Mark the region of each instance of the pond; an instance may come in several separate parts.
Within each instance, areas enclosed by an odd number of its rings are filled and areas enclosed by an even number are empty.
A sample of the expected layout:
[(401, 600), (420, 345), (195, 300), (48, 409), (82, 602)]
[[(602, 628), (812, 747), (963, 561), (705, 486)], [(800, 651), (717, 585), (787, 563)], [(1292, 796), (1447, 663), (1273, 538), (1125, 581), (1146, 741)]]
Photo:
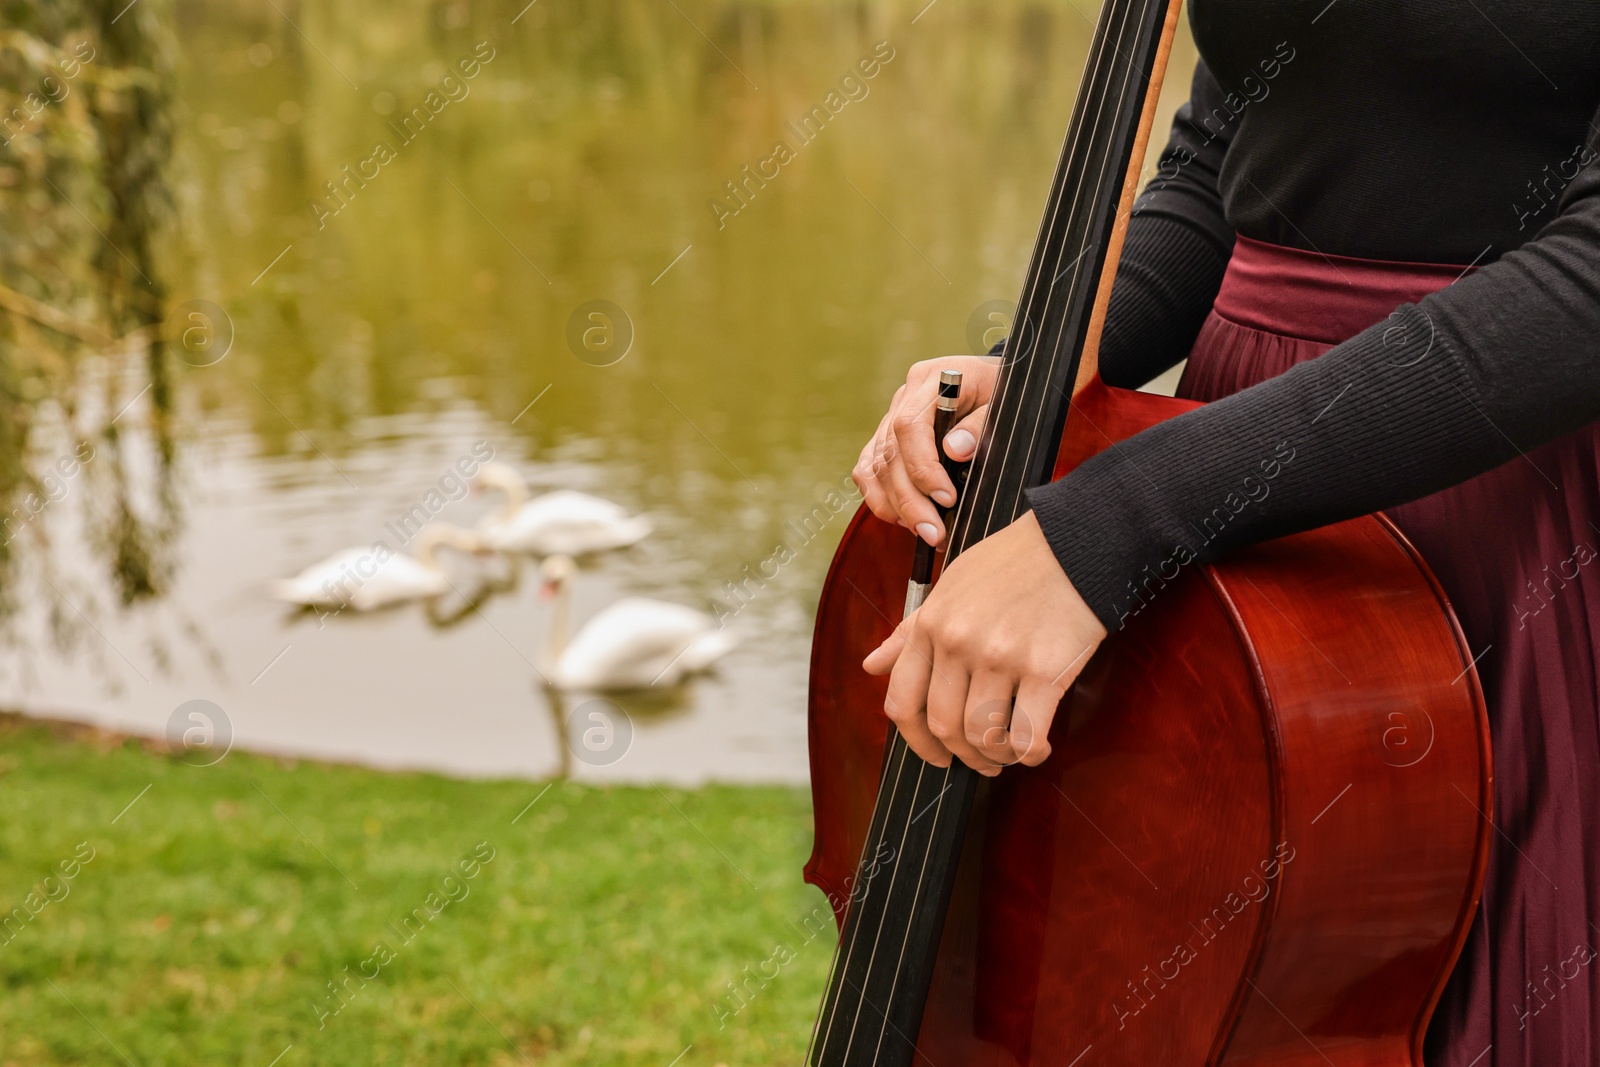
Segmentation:
[[(203, 726), (251, 750), (461, 774), (689, 782), (806, 780), (805, 688), (812, 612), (832, 551), (854, 508), (848, 470), (908, 363), (937, 354), (981, 351), (1000, 333), (1020, 282), (1094, 16), (1068, 3), (869, 3), (585, 0), (296, 3), (151, 2), (133, 11), (0, 165), (6, 230), (27, 236), (4, 256), (6, 389), (3, 706), (151, 736)], [(291, 612), (271, 597), (275, 581), (349, 546), (416, 550), (408, 515), (472, 527), (496, 502), (465, 493), (458, 472), (489, 456), (515, 467), (535, 492), (567, 487), (603, 496), (651, 520), (648, 539), (585, 563), (572, 582), (577, 622), (624, 595), (653, 596), (715, 613), (740, 640), (714, 671), (663, 692), (555, 699), (538, 677), (553, 604), (540, 597), (538, 564), (446, 555), (453, 590), (437, 601), (372, 612)], [(77, 122), (127, 138), (110, 179), (69, 139)], [(1162, 113), (1186, 89), (1184, 44)], [(612, 735), (599, 749), (585, 742), (599, 708)], [(142, 65), (155, 74), (128, 90), (112, 75)], [(106, 105), (120, 91), (139, 107)]]

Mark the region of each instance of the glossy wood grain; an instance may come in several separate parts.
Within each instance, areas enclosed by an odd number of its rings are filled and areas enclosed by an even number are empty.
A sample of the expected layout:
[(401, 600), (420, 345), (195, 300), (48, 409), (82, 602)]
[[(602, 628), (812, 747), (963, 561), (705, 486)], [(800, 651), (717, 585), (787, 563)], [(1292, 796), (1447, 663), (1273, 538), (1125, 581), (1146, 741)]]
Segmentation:
[[(1214, 566), (1190, 565), (1170, 581), (1151, 583), (1146, 610), (1108, 640), (1063, 703), (1051, 734), (1056, 754), (1039, 769), (1011, 768), (981, 793), (969, 831), (918, 1046), (933, 1065), (1419, 1065), (1421, 1033), (1475, 908), (1485, 856), (1490, 790), (1487, 726), (1476, 678), (1447, 605), (1422, 563), (1384, 519), (1368, 517), (1258, 546)], [(843, 908), (873, 803), (886, 730), (882, 681), (863, 675), (859, 660), (891, 631), (903, 593), (911, 537), (862, 513), (847, 531), (823, 595), (814, 650), (810, 735), (817, 842), (806, 875)], [(1189, 404), (1107, 388), (1095, 382), (1080, 392), (1062, 452), (1060, 471)]]

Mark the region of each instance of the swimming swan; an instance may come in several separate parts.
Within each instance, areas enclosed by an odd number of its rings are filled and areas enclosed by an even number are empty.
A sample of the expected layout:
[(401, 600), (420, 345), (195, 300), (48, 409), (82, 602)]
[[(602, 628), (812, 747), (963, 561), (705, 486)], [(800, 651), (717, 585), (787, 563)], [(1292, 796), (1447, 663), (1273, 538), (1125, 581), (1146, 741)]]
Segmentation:
[(524, 552), (536, 555), (578, 555), (621, 548), (642, 540), (652, 529), (649, 519), (630, 515), (621, 506), (598, 497), (571, 490), (557, 490), (529, 500), (527, 487), (520, 473), (505, 463), (489, 462), (482, 467), (472, 481), (478, 491), (500, 491), (506, 499), (500, 509), (480, 522), (477, 529), (487, 547), (504, 552)]
[(691, 673), (703, 670), (734, 647), (736, 639), (705, 613), (674, 603), (635, 597), (620, 599), (598, 612), (569, 640), (570, 616), (570, 579), (577, 569), (570, 556), (557, 555), (547, 558), (540, 567), (544, 582), (542, 594), (556, 601), (540, 667), (547, 681), (560, 690), (601, 690), (632, 689), (672, 686)]
[(307, 568), (294, 577), (276, 582), (273, 595), (280, 600), (309, 607), (350, 608), (360, 611), (368, 611), (403, 602), (440, 596), (451, 588), (450, 581), (436, 559), (436, 551), (443, 546), (466, 552), (483, 552), (483, 540), (474, 532), (447, 523), (432, 523), (417, 533), (414, 556), (389, 551), (383, 546), (347, 549)]

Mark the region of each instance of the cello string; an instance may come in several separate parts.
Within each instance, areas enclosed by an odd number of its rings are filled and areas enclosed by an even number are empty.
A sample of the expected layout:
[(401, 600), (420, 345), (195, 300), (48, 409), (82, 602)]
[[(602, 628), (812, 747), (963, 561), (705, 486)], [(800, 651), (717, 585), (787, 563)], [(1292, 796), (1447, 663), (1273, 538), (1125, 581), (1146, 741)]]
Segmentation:
[[(839, 962), (840, 951), (844, 944), (844, 937), (836, 944), (833, 963), (830, 967), (829, 987), (833, 987), (834, 967), (838, 967), (838, 977), (842, 983), (858, 938), (856, 930), (860, 923), (852, 923), (851, 919), (856, 910), (855, 902), (851, 900), (846, 916), (844, 932), (850, 936), (850, 948), (846, 950), (843, 962)], [(808, 1046), (806, 1060), (808, 1064), (825, 1014), (828, 1021), (827, 1029), (821, 1033), (822, 1046), (825, 1050), (843, 991), (840, 987), (832, 998), (825, 1001), (814, 1024), (811, 1042)], [(891, 743), (892, 758), (898, 760), (894, 778), (889, 791), (891, 798), (898, 789), (910, 749), (896, 731)], [(863, 852), (856, 871), (856, 881), (852, 886), (852, 893), (859, 889), (861, 872), (864, 867), (868, 848), (872, 846), (870, 829), (863, 847)], [(879, 851), (889, 832), (888, 808), (885, 810), (878, 840)], [(862, 901), (866, 896), (866, 891), (862, 891)]]
[[(897, 856), (897, 861), (891, 874), (890, 882), (885, 892), (886, 904), (873, 937), (872, 949), (867, 961), (866, 972), (861, 985), (861, 993), (851, 1024), (842, 1058), (847, 1064), (862, 1013), (860, 1009), (866, 998), (866, 989), (870, 985), (879, 942), (889, 915), (888, 901), (893, 899), (894, 886), (902, 865), (899, 861), (903, 859), (906, 840), (915, 821), (915, 801), (919, 793), (924, 773), (932, 765), (919, 760), (917, 781), (912, 790), (913, 804), (908, 807), (908, 814), (912, 815), (905, 823)], [(951, 770), (947, 766), (944, 777), (947, 782)]]
[[(844, 934), (851, 929), (852, 917), (855, 913), (856, 895), (860, 887), (860, 880), (872, 842), (872, 827), (870, 823), (855, 870), (854, 880), (850, 883), (841, 935), (836, 944), (826, 972), (828, 978), (825, 988), (825, 995), (814, 1021), (803, 1062), (809, 1064), (823, 1020), (832, 1017), (832, 1009), (838, 1000), (835, 985), (836, 975), (842, 981), (842, 972), (838, 971), (840, 954), (845, 942)], [(903, 770), (906, 747), (897, 744), (898, 734), (890, 739), (882, 780), (891, 791), (897, 786), (899, 773)], [(898, 763), (891, 783), (891, 767)], [(872, 822), (878, 822), (878, 814), (875, 810)], [(879, 829), (884, 831), (884, 825), (880, 822)], [(883, 821), (887, 823), (887, 812)]]
[[(989, 421), (998, 412), (1004, 410), (1010, 395), (1013, 375), (1008, 372), (1015, 368), (1013, 345), (1018, 339), (1018, 323), (1022, 326), (1021, 334), (1024, 341), (1029, 335), (1028, 324), (1040, 287), (1040, 276), (1036, 275), (1030, 278), (1023, 297), (1022, 315), (1015, 321), (1002, 353), (1002, 373), (980, 436), (989, 429)], [(1069, 198), (1068, 187), (1072, 159), (1076, 154), (1084, 123), (1073, 121), (1064, 135), (1059, 189), (1052, 184), (1052, 197), (1046, 215), (1042, 218), (1036, 240), (1041, 267), (1048, 254), (1049, 240), (1064, 201)], [(979, 493), (965, 494), (954, 527), (947, 562), (967, 546), (969, 532), (974, 523)], [(1092, 46), (1091, 64), (1086, 66), (1086, 76), (1082, 83), (1085, 90), (1091, 90), (1105, 55), (1106, 32), (1098, 24)], [(992, 441), (978, 461), (976, 475), (970, 483), (975, 489), (986, 485), (993, 450)], [(1075, 106), (1073, 119), (1077, 119), (1093, 105), (1084, 95), (1080, 95), (1081, 112)], [(1070, 216), (1067, 226), (1062, 229), (1063, 244), (1068, 240), (1071, 221)], [(1026, 379), (1033, 361), (1030, 357), (1023, 373)]]
[[(1061, 230), (1061, 248), (1050, 268), (1051, 280), (1042, 303), (1048, 308), (1061, 261), (1065, 258), (1080, 201), (1069, 192), (1079, 144), (1083, 137), (1083, 129), (1088, 123), (1081, 118), (1093, 109), (1101, 109), (1103, 102), (1093, 98), (1094, 87), (1106, 58), (1106, 46), (1109, 41), (1109, 18), (1106, 26), (1096, 26), (1090, 64), (1086, 64), (1081, 90), (1078, 98), (1083, 110), (1074, 109), (1074, 122), (1070, 123), (1062, 148), (1061, 183), (1058, 195), (1053, 195), (1050, 210), (1046, 211), (1046, 218), (1040, 219), (1040, 228), (1034, 242), (1038, 244), (1041, 268), (1049, 256), (1050, 238), (1064, 202), (1072, 199), (1072, 206), (1066, 224)], [(1018, 322), (1022, 325), (1022, 338), (1029, 336), (1029, 322), (1042, 286), (1042, 273), (1029, 278), (1021, 316), (1014, 322), (1002, 356), (1003, 371), (998, 386), (998, 394), (989, 406), (989, 413), (984, 420), (984, 430), (989, 429), (989, 420), (1005, 409), (1010, 398), (1013, 374), (1004, 373), (1021, 367), (1023, 380), (1020, 387), (1025, 390), (1035, 368), (1034, 351), (1027, 355), (1026, 363), (1011, 363), (1013, 342), (1018, 341)], [(970, 493), (963, 503), (963, 507), (970, 501), (970, 507), (964, 507), (958, 517), (960, 528), (953, 531), (946, 563), (968, 547), (971, 531), (978, 521), (979, 493)], [(976, 488), (986, 485), (990, 462), (994, 457), (994, 442), (990, 442), (978, 464), (978, 476), (970, 483)], [(986, 523), (986, 534), (994, 520), (994, 499), (992, 499)], [(1005, 455), (1010, 457), (1010, 437)], [(1099, 110), (1096, 110), (1096, 129), (1099, 124)], [(1089, 167), (1086, 161), (1082, 166), (1082, 171)], [(1114, 3), (1118, 0), (1106, 0), (1106, 3)], [(1035, 337), (1043, 331), (1034, 331)], [(1118, 43), (1122, 36), (1118, 31)]]
[[(1087, 202), (1091, 213), (1102, 195), (1115, 167), (1115, 155), (1109, 143), (1099, 163), (1095, 188)], [(938, 839), (938, 828), (943, 810), (944, 789), (942, 790), (935, 809), (932, 829), (927, 850), (924, 855), (917, 886), (912, 896), (912, 907), (914, 912), (920, 899), (928, 860), (931, 856), (934, 842)], [(1139, 68), (1136, 60), (1126, 63), (1121, 86), (1109, 104), (1113, 117), (1123, 109), (1130, 100), (1129, 88), (1133, 83), (1132, 75)], [(1122, 23), (1117, 32), (1118, 47), (1130, 26), (1141, 27), (1147, 23), (1151, 3), (1165, 4), (1167, 0), (1148, 0), (1139, 7), (1137, 19), (1131, 11), (1124, 10)], [(906, 931), (896, 962), (889, 994), (889, 1002), (892, 1006), (894, 992), (898, 985), (909, 941), (911, 925), (908, 921)], [(1044, 422), (1043, 405), (1038, 405), (1030, 435), (1029, 445), (1030, 449), (1037, 443), (1039, 429)], [(1099, 104), (1090, 138), (1092, 148), (1096, 133), (1106, 116), (1107, 104), (1102, 100)], [(1051, 353), (1051, 359), (1043, 364), (1046, 370), (1058, 362), (1065, 337), (1057, 338)], [(886, 1015), (873, 1056), (874, 1067), (878, 1060), (887, 1031), (888, 1019)], [(1069, 242), (1064, 239), (1056, 262), (1052, 267), (1053, 273), (1065, 255)], [(1084, 202), (1081, 198), (1075, 204), (1067, 224), (1069, 234), (1071, 225), (1076, 219), (1077, 207)], [(1004, 458), (1009, 461), (1012, 441), (1008, 438)], [(1029, 377), (1031, 384), (1033, 359), (1029, 359)], [(952, 761), (951, 767), (946, 768), (946, 782), (954, 766)], [(1052, 292), (1059, 275), (1050, 282)], [(871, 966), (869, 962), (868, 979), (871, 975)], [(1109, 40), (1109, 30), (1104, 37)], [(1031, 307), (1032, 297), (1031, 291), (1029, 301)], [(1116, 51), (1121, 55), (1121, 50), (1119, 46)], [(1098, 64), (1094, 73), (1098, 74)], [(993, 513), (991, 508), (991, 522)]]
[[(1060, 277), (1059, 268), (1070, 247), (1076, 249), (1071, 240), (1080, 207), (1085, 209), (1090, 218), (1085, 222), (1092, 220), (1094, 205), (1103, 190), (1106, 163), (1102, 162), (1096, 188), (1092, 198), (1085, 198), (1080, 194), (1073, 197), (1072, 209), (1062, 233), (1063, 237), (1055, 263), (1051, 268), (1051, 277), (1044, 295), (1044, 309), (1046, 313)], [(1035, 379), (1042, 376), (1047, 383), (1050, 371), (1060, 358), (1060, 345), (1063, 340), (1059, 336), (1048, 360), (1029, 358), (1025, 365), (1025, 387), (1022, 399), (1036, 394), (1040, 391)], [(1006, 437), (1003, 453), (1003, 466), (1009, 464), (1017, 437), (1017, 432), (1024, 416), (1019, 410), (1004, 429)], [(1094, 119), (1085, 150), (1086, 156), (1094, 151), (1096, 138), (1107, 111), (1103, 101), (1096, 101)], [(995, 528), (995, 515), (1003, 495), (997, 492), (991, 495), (988, 513), (984, 521), (985, 532), (993, 532)], [(1118, 29), (1117, 54), (1121, 56), (1121, 39), (1132, 19), (1131, 12), (1124, 8), (1122, 12), (1124, 20)], [(1043, 419), (1043, 403), (1037, 403), (1033, 405), (1037, 419)], [(1118, 110), (1125, 101), (1125, 96), (1119, 96), (1112, 106)], [(1086, 169), (1095, 165), (1087, 158), (1082, 166)], [(1105, 157), (1109, 160), (1110, 153), (1108, 145)], [(1030, 439), (1036, 436), (1036, 430), (1030, 434)], [(1100, 73), (1097, 65), (1095, 77)], [(1035, 286), (1039, 285), (1041, 281), (1035, 280)], [(1030, 311), (1033, 302), (1030, 297)], [(1129, 62), (1128, 69), (1134, 65)], [(1110, 3), (1116, 0), (1106, 0)]]
[[(1130, 88), (1133, 84), (1132, 75), (1140, 68), (1136, 58), (1128, 60), (1125, 66), (1123, 88), (1119, 96), (1118, 110), (1122, 108), (1131, 99)], [(1045, 404), (1036, 405), (1033, 423), (1026, 451), (1031, 453), (1038, 447), (1039, 435), (1045, 424)], [(1097, 202), (1107, 180), (1115, 176), (1116, 167), (1112, 146), (1107, 145), (1107, 158), (1102, 165), (1102, 173), (1094, 197)], [(1138, 22), (1142, 27), (1147, 21), (1152, 10), (1150, 4), (1164, 5), (1165, 0), (1148, 0), (1140, 10)], [(1060, 362), (1060, 348), (1068, 342), (1064, 336), (1058, 336), (1050, 363), (1054, 365)], [(1063, 395), (1070, 408), (1073, 383), (1065, 383), (1067, 392)], [(1148, 76), (1144, 76), (1146, 91), (1144, 95), (1148, 96), (1150, 84)], [(1120, 203), (1113, 210), (1113, 229), (1115, 224), (1115, 212), (1120, 207)], [(1137, 161), (1130, 160), (1125, 166), (1134, 166)]]
[[(954, 768), (953, 764), (945, 769), (944, 784), (937, 799), (927, 847), (924, 852), (917, 883), (912, 896), (912, 909), (914, 913), (921, 897), (928, 863), (931, 857), (934, 844), (938, 839), (938, 831), (943, 811), (943, 798), (948, 789), (948, 780)], [(1101, 64), (1106, 54), (1105, 47), (1110, 38), (1109, 26), (1096, 35), (1096, 52), (1090, 76), (1085, 82), (1089, 97), (1095, 96), (1094, 85), (1100, 71)], [(1055, 273), (1066, 253), (1072, 226), (1076, 221), (1078, 208), (1083, 201), (1081, 197), (1075, 200), (1063, 236), (1062, 245), (1051, 268), (1053, 275), (1047, 292), (1052, 292), (1059, 275)], [(1099, 99), (1087, 101), (1082, 113), (1094, 112), (1094, 123), (1090, 130), (1090, 149), (1102, 122), (1106, 116), (1106, 93), (1102, 91)], [(895, 964), (889, 996), (891, 1005), (902, 972), (912, 926), (908, 921)], [(1109, 147), (1100, 165), (1095, 190), (1089, 202), (1091, 206), (1097, 201), (1104, 189), (1110, 158)], [(1083, 124), (1078, 123), (1068, 147), (1068, 157), (1062, 185), (1064, 191), (1072, 168), (1072, 158), (1082, 134)], [(1124, 75), (1122, 90), (1111, 104), (1113, 113), (1120, 110), (1127, 100), (1126, 92), (1134, 65), (1129, 63), (1129, 73)], [(1029, 289), (1023, 322), (1031, 311), (1040, 289), (1039, 279), (1035, 278)], [(877, 1064), (887, 1032), (888, 1019), (885, 1015), (873, 1056), (873, 1064)], [(1136, 22), (1125, 9), (1122, 22), (1118, 29), (1117, 40), (1119, 46), (1130, 24)], [(865, 988), (870, 982), (877, 949), (877, 938), (875, 936), (873, 954), (869, 959), (867, 980), (863, 983), (861, 1000), (865, 1000)], [(1046, 219), (1044, 227), (1049, 228), (1059, 214), (1061, 200), (1057, 199)], [(1007, 440), (1003, 454), (1002, 464), (1009, 460), (1014, 432)], [(860, 1010), (858, 1006), (857, 1016), (852, 1025), (851, 1042), (853, 1046), (855, 1026), (859, 1021)], [(1027, 379), (1031, 380), (1034, 360), (1029, 359)], [(988, 454), (980, 470), (980, 479), (987, 468)], [(1052, 353), (1052, 359), (1059, 359), (1059, 343)], [(1086, 169), (1093, 165), (1086, 160), (1081, 169)], [(1042, 253), (1042, 259), (1048, 260), (1048, 253)], [(1031, 435), (1036, 439), (1037, 425)], [(996, 411), (997, 407), (991, 407), (991, 415)], [(1022, 335), (1027, 336), (1026, 324)], [(881, 937), (882, 922), (878, 930)], [(846, 1057), (850, 1051), (847, 1045)], [(891, 891), (894, 886), (891, 878)], [(1045, 299), (1048, 305), (1048, 294)]]
[[(948, 791), (949, 779), (954, 770), (955, 763), (953, 759), (951, 765), (945, 769), (944, 784), (936, 801), (933, 824), (930, 830), (929, 846), (925, 852), (912, 898), (912, 908), (914, 912), (921, 897), (922, 887), (937, 835), (939, 816), (942, 812), (944, 797)], [(913, 923), (909, 921), (905, 925), (905, 932), (896, 961), (886, 1002), (892, 1010), (894, 1000), (894, 994), (898, 986)], [(876, 1066), (889, 1025), (889, 1019), (885, 1012), (884, 1019), (873, 1054), (872, 1065)]]

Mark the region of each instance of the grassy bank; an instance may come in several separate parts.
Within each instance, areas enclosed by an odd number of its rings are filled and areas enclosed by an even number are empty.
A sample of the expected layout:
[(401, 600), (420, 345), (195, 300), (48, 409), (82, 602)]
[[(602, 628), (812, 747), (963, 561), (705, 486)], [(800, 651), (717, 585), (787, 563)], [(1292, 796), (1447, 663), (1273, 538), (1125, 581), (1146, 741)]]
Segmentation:
[[(0, 726), (0, 905), (12, 915), (0, 936), (0, 1064), (239, 1064), (288, 1067), (304, 1064), (630, 1064), (686, 1067), (799, 1063), (831, 949), (826, 935), (808, 940), (802, 923), (824, 900), (798, 876), (809, 842), (808, 796), (794, 789), (715, 787), (691, 791), (458, 781), (232, 754), (214, 767), (196, 767), (130, 742), (7, 719)], [(764, 971), (772, 980), (751, 983), (742, 1007), (727, 983)]]

